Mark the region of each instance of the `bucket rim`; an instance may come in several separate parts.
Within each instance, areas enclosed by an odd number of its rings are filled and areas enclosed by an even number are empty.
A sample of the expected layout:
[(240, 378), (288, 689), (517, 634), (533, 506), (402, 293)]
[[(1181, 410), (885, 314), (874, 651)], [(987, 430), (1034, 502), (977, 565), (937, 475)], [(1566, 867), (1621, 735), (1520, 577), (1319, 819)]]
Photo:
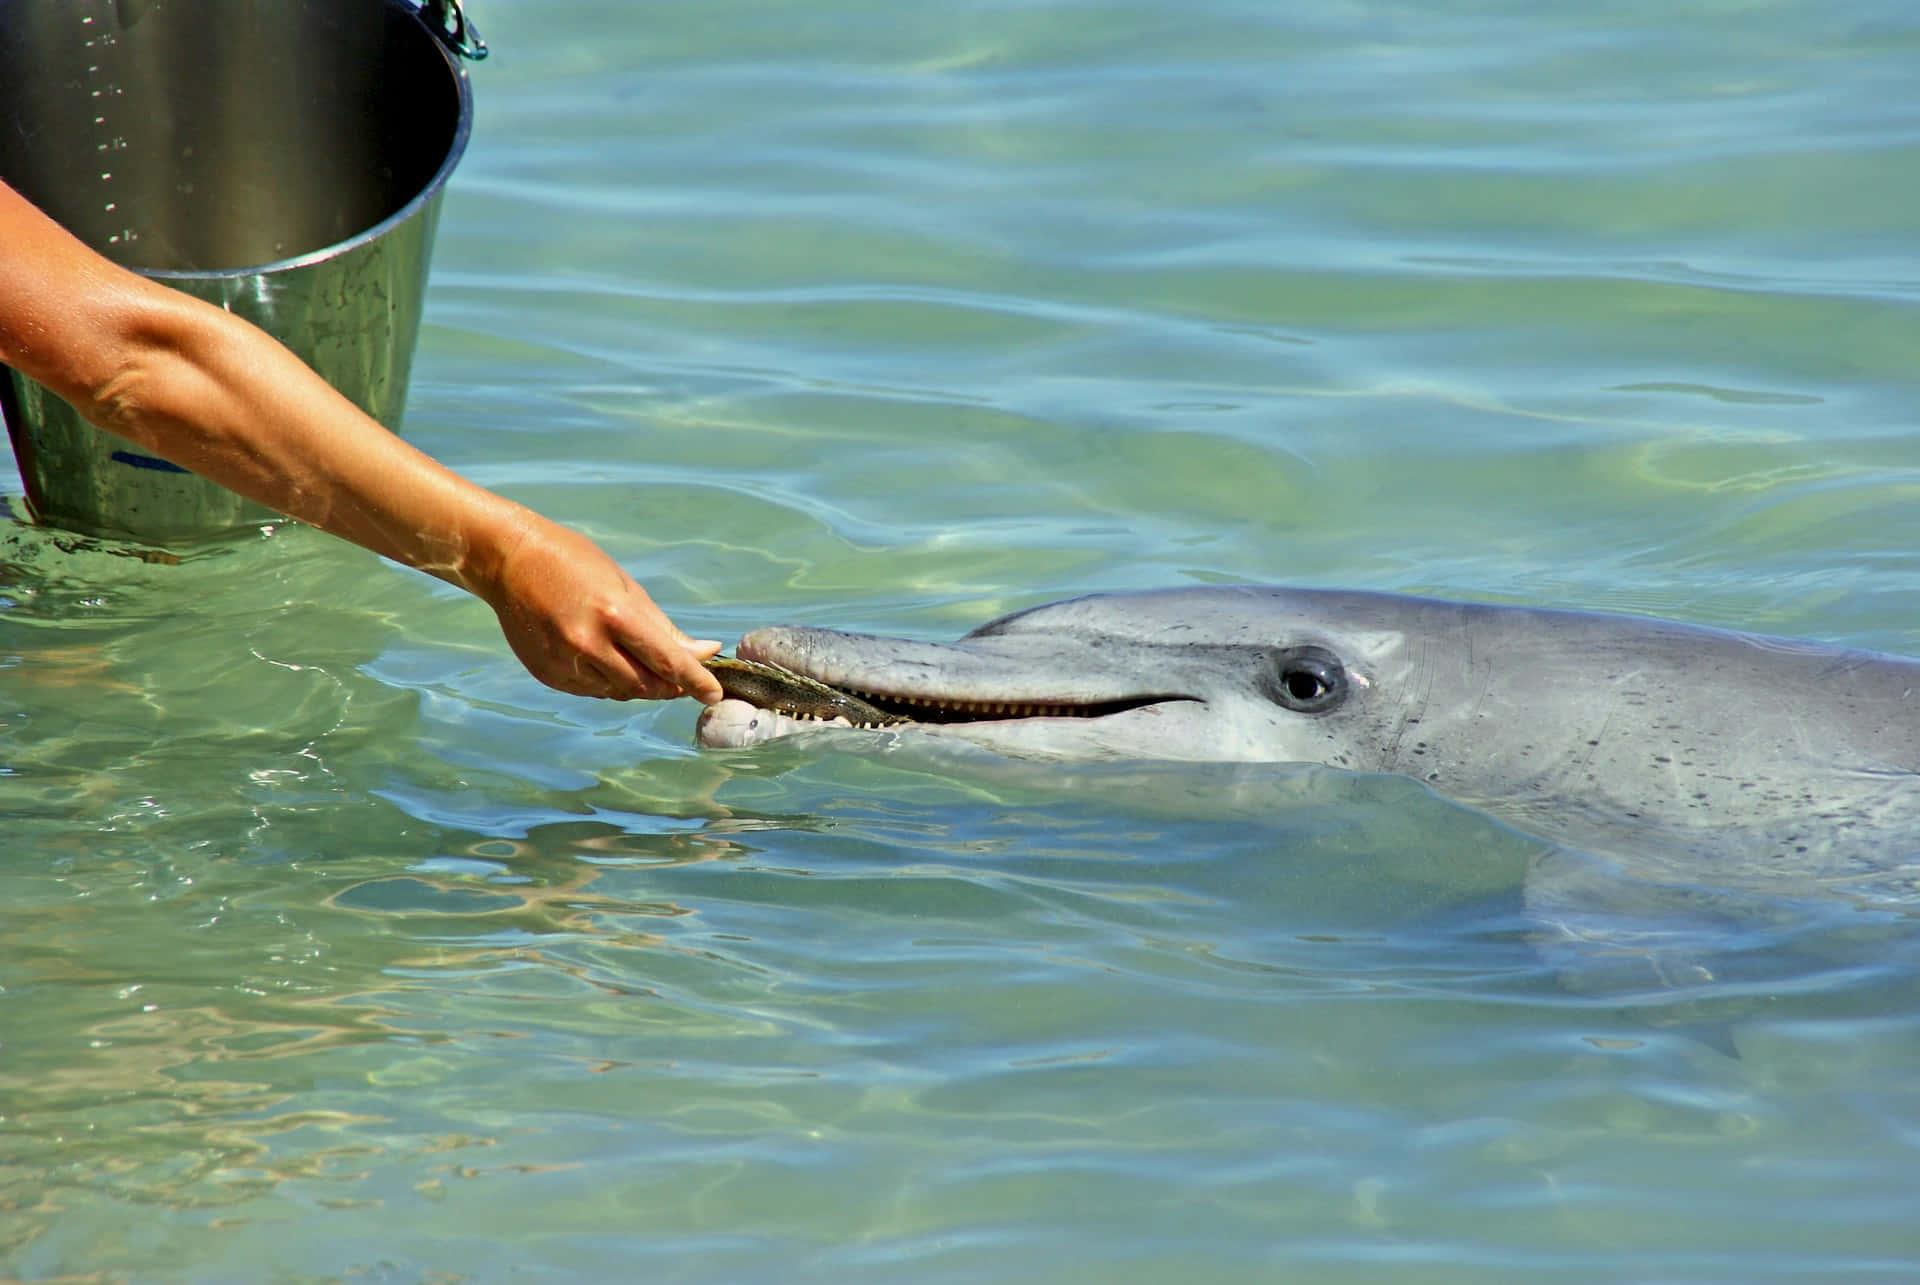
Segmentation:
[(238, 280), (302, 268), (323, 262), (370, 243), (417, 216), (422, 209), (441, 195), (470, 141), (474, 114), (472, 87), (464, 65), (420, 17), (421, 10), (404, 4), (396, 5), (412, 15), (424, 39), (435, 50), (452, 78), (459, 102), (458, 118), (444, 158), (428, 182), (398, 210), (354, 235), (307, 252), (287, 258), (231, 268), (191, 269), (132, 268), (138, 275), (162, 282), (181, 281)]

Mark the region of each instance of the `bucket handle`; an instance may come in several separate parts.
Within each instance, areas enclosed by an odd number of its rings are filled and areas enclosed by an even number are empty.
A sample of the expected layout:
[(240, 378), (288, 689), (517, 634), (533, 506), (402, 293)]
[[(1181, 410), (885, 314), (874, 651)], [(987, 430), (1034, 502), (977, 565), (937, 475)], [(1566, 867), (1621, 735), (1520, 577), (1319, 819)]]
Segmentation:
[(420, 13), (431, 31), (454, 53), (473, 61), (485, 60), (489, 52), (486, 44), (475, 27), (462, 11), (458, 0), (420, 0)]

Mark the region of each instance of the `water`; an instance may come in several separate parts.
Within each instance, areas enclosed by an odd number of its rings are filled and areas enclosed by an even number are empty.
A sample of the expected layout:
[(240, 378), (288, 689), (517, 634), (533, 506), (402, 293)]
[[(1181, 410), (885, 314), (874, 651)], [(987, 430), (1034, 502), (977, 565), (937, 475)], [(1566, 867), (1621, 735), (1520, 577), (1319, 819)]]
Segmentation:
[[(1874, 1281), (1920, 1277), (1920, 962), (1907, 925), (1832, 905), (1730, 922), (1705, 979), (1585, 986), (1536, 943), (1519, 891), (1534, 844), (1401, 783), (1290, 769), (984, 770), (855, 755), (710, 757), (689, 748), (692, 708), (594, 705), (545, 691), (517, 669), (480, 604), (309, 531), (287, 530), (164, 565), (16, 525), (0, 550), (0, 790), (11, 836), (0, 870), (0, 1263), (23, 1280), (1322, 1281)], [(1246, 579), (1338, 584), (1653, 613), (1920, 653), (1920, 445), (1914, 438), (1920, 19), (1907, 3), (1255, 3), (541, 5), (498, 2), (476, 14), (496, 57), (475, 69), (480, 120), (445, 207), (407, 432), (456, 467), (594, 535), (697, 635), (787, 620), (946, 638), (1007, 609), (1087, 590)]]

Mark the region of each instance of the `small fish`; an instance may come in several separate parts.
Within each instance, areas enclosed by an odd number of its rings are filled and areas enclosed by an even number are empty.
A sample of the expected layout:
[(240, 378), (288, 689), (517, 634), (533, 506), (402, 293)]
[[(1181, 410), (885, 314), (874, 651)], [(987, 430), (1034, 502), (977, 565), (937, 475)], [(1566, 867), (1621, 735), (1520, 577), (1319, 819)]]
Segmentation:
[(777, 666), (718, 655), (703, 662), (719, 681), (727, 697), (792, 716), (830, 721), (842, 718), (857, 726), (877, 727), (907, 723), (913, 720), (885, 712), (858, 697)]

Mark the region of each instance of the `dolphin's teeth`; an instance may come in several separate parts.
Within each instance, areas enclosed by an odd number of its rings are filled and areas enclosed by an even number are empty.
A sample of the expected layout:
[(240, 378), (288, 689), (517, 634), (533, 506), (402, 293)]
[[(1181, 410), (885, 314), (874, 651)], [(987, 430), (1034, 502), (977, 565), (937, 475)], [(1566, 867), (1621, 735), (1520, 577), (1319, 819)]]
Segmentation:
[[(978, 720), (1096, 717), (1111, 711), (1097, 705), (1085, 707), (1060, 703), (1006, 700), (947, 700), (931, 695), (870, 695), (872, 701), (882, 702), (898, 713), (897, 721), (940, 724)], [(868, 730), (882, 729), (889, 725), (888, 720), (856, 721), (847, 713), (835, 713), (825, 710), (781, 710), (788, 717), (799, 722), (848, 725)], [(856, 693), (856, 699), (867, 698)]]

